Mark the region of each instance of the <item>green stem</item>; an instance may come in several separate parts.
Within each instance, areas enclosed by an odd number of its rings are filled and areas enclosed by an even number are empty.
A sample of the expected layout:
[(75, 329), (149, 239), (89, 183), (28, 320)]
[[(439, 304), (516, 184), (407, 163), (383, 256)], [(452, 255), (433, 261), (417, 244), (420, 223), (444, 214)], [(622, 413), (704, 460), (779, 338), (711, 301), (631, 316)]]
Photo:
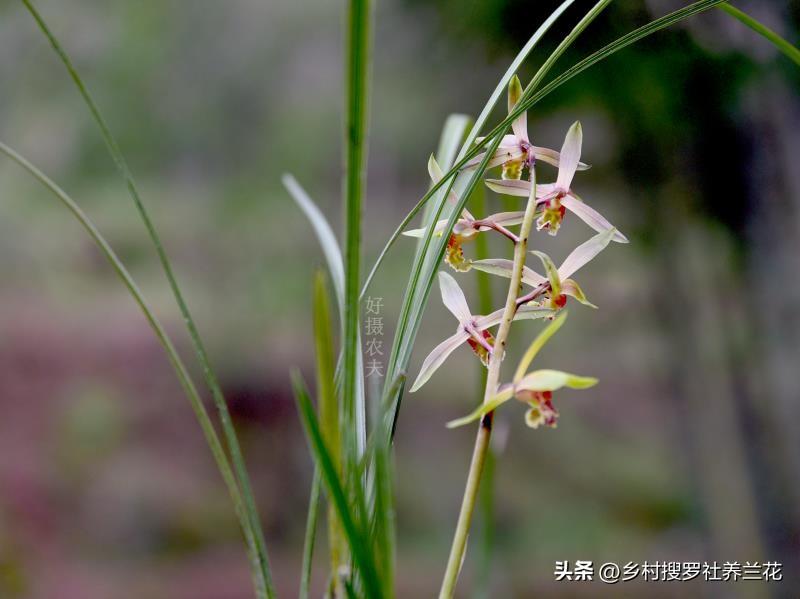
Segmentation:
[[(450, 599), (453, 595), (465, 553), (467, 539), (478, 492), (479, 485), (489, 446), (493, 416), (492, 411), (481, 418), (457, 525), (445, 574), (438, 599)], [(494, 344), (494, 350), (490, 357), (483, 402), (488, 402), (496, 394), (499, 381), (500, 369), (505, 352), (506, 343), (516, 309), (516, 301), (519, 295), (526, 255), (528, 238), (532, 227), (536, 210), (536, 184), (535, 169), (531, 167), (530, 174), (531, 190), (519, 235), (519, 240), (515, 245), (513, 265), (503, 316)]]
[(458, 577), (465, 554), (467, 539), (478, 492), (479, 485), (489, 446), (493, 416), (493, 412), (489, 412), (481, 420), (472, 456), (466, 486), (455, 533), (441, 589), (439, 595), (439, 599), (448, 599), (453, 598)]
[[(216, 431), (194, 383), (186, 367), (162, 325), (149, 306), (134, 280), (112, 248), (90, 219), (70, 196), (35, 166), (7, 145), (0, 141), (0, 151), (27, 171), (58, 198), (80, 223), (94, 241), (122, 281), (139, 307), (166, 353), (183, 389), (189, 400), (229, 492), (249, 547), (252, 549), (255, 545), (249, 525), (248, 515), (244, 508), (240, 490)], [(265, 594), (260, 577), (256, 577), (256, 587), (259, 598)], [(255, 560), (255, 556), (251, 552), (251, 559)], [(254, 576), (259, 572), (255, 569)]]
[(775, 32), (746, 13), (726, 3), (718, 6), (718, 8), (735, 18), (762, 36), (769, 41), (779, 50), (796, 64), (800, 66), (800, 50)]
[[(483, 479), (479, 489), (479, 517), (481, 525), (481, 533), (479, 543), (478, 570), (472, 596), (477, 597), (490, 597), (492, 561), (494, 538), (494, 508), (493, 504), (494, 486), (494, 472), (496, 461), (495, 453), (490, 446), (485, 459), (483, 470)], [(487, 273), (479, 271), (476, 273), (477, 281), (478, 313), (487, 314), (493, 310), (491, 276)], [(478, 186), (473, 193), (473, 214), (487, 214), (486, 187)], [(475, 241), (475, 251), (476, 259), (489, 259), (489, 236), (478, 235)], [(480, 383), (478, 388), (483, 389), (486, 383), (486, 369), (478, 365)]]
[(153, 223), (142, 201), (135, 181), (122, 152), (92, 97), (65, 51), (30, 0), (21, 0), (61, 60), (84, 100), (124, 181), (158, 256), (159, 261), (185, 323), (205, 380), (212, 394), (213, 401), (218, 412), (227, 448), (230, 453), (238, 482), (241, 488), (247, 518), (246, 527), (255, 546), (251, 548), (258, 558), (259, 596), (275, 597), (275, 593), (271, 577), (265, 541), (250, 480), (238, 440), (222, 390), (211, 366), (208, 355), (197, 328), (176, 279), (169, 259)]
[[(370, 48), (371, 0), (351, 0), (349, 4), (347, 30), (346, 114), (345, 131), (345, 167), (344, 190), (345, 214), (345, 292), (343, 358), (343, 404), (345, 419), (343, 430), (351, 436), (355, 430), (355, 445), (352, 440), (346, 446), (350, 463), (354, 464), (364, 448), (366, 432), (366, 416), (363, 398), (357, 398), (359, 369), (357, 369), (360, 303), (359, 299), (361, 258), (361, 225), (366, 174), (366, 141), (368, 126), (368, 77)], [(354, 444), (357, 451), (350, 452)]]
[(482, 483), (479, 489), (479, 515), (482, 525), (480, 530), (478, 569), (473, 596), (477, 598), (487, 598), (491, 596), (492, 569), (495, 536), (494, 507), (494, 486), (495, 470), (497, 462), (497, 450), (491, 446), (486, 456), (483, 468)]

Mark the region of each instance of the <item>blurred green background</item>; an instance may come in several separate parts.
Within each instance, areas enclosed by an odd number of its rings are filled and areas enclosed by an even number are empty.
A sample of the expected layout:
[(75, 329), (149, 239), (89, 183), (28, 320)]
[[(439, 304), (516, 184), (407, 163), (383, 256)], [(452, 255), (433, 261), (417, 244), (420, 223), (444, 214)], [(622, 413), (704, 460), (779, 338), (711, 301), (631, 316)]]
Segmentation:
[[(557, 431), (526, 429), (521, 406), (511, 404), (498, 415), (493, 558), (489, 586), (492, 597), (698, 596), (796, 597), (800, 588), (800, 175), (800, 73), (767, 43), (722, 13), (712, 13), (627, 49), (558, 90), (529, 115), (531, 135), (538, 145), (558, 148), (571, 121), (583, 121), (585, 160), (594, 166), (576, 179), (580, 193), (629, 236), (630, 246), (613, 245), (579, 279), (599, 313), (577, 306), (538, 364), (598, 376), (602, 384), (588, 392), (558, 394), (561, 422)], [(41, 0), (37, 4), (72, 56), (121, 143), (172, 258), (221, 378), (246, 449), (281, 596), (295, 595), (311, 465), (289, 390), (288, 368), (312, 372), (310, 298), (313, 271), (324, 262), (307, 223), (279, 184), (282, 172), (293, 172), (335, 224), (340, 223), (342, 3), (241, 0), (234, 2)], [(141, 314), (85, 235), (50, 195), (13, 164), (2, 161), (0, 176), (0, 596), (42, 599), (238, 599), (252, 596), (247, 566), (232, 509), (186, 400)], [(385, 0), (377, 3), (366, 232), (366, 262), (370, 265), (386, 238), (427, 187), (426, 165), (448, 113), (477, 114), (513, 56), (556, 1)], [(80, 201), (117, 249), (189, 357), (181, 323), (131, 202), (77, 93), (20, 2), (0, 4), (0, 138), (32, 159)], [(400, 597), (431, 597), (440, 582), (466, 472), (474, 432), (445, 430), (443, 423), (470, 410), (480, 394), (477, 361), (461, 349), (422, 391), (405, 398), (396, 437)], [(784, 583), (579, 585), (552, 582), (555, 559), (607, 561), (783, 561)], [(676, 0), (618, 0), (557, 65), (555, 73), (632, 28), (685, 4)], [(386, 347), (402, 298), (414, 244), (401, 240), (371, 291), (385, 303)], [(790, 40), (797, 40), (800, 1), (736, 2)], [(410, 370), (456, 325), (434, 293)], [(537, 235), (532, 242), (558, 260), (592, 233), (573, 217), (556, 239)], [(524, 82), (590, 3), (578, 0), (520, 74)], [(478, 522), (464, 569), (461, 596), (483, 575), (474, 563), (484, 523)], [(511, 338), (518, 352), (542, 325), (522, 323)], [(517, 206), (514, 202), (488, 194), (492, 212)], [(318, 596), (325, 578), (321, 551), (313, 584)], [(462, 282), (476, 305), (473, 275), (461, 275)]]

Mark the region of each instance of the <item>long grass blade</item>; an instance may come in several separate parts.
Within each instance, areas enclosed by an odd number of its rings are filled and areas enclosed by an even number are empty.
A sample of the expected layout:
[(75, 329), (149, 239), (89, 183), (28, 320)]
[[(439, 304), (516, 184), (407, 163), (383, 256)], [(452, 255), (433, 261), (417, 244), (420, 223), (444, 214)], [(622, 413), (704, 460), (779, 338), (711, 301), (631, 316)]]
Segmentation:
[(284, 186), (306, 216), (316, 235), (324, 255), (331, 278), (340, 311), (343, 315), (344, 303), (344, 267), (340, 248), (335, 235), (328, 221), (314, 202), (292, 175), (284, 173), (282, 180)]
[[(391, 449), (389, 443), (381, 443), (378, 447), (373, 459), (374, 463), (375, 489), (373, 507), (373, 512), (376, 516), (373, 520), (374, 526), (372, 533), (383, 590), (386, 596), (391, 596), (394, 583), (395, 539), (394, 528), (394, 509), (392, 475)], [(385, 437), (389, 439), (388, 430), (383, 430)]]
[(392, 419), (391, 400), (396, 397), (405, 380), (405, 375), (401, 373), (394, 380), (381, 400), (379, 413), (370, 439), (374, 466), (374, 501), (372, 517), (372, 535), (376, 548), (384, 590), (386, 596), (394, 596), (394, 567), (396, 556), (396, 545), (393, 482), (393, 469), (391, 453), (391, 433)]
[[(328, 221), (315, 203), (291, 174), (285, 174), (282, 179), (287, 190), (307, 217), (317, 237), (324, 254), (336, 295), (340, 319), (340, 325), (344, 327), (344, 268), (341, 251), (332, 228)], [(363, 359), (360, 335), (357, 339), (356, 375), (356, 389), (357, 405), (365, 406), (365, 395), (363, 371)], [(340, 358), (337, 368), (337, 389), (342, 393), (343, 381), (343, 362)], [(365, 445), (364, 435), (366, 427), (359, 426), (359, 448)], [(358, 416), (364, 417), (363, 413)]]
[(764, 25), (748, 14), (741, 10), (726, 3), (722, 3), (718, 8), (734, 18), (738, 20), (773, 44), (779, 50), (797, 65), (800, 65), (800, 50), (795, 46), (783, 38), (776, 32)]
[(241, 488), (250, 533), (255, 542), (263, 584), (267, 598), (275, 596), (264, 537), (249, 476), (225, 399), (196, 325), (184, 298), (159, 235), (142, 201), (132, 173), (116, 140), (92, 97), (65, 50), (30, 0), (21, 0), (32, 16), (62, 62), (76, 86), (100, 132), (109, 152), (117, 167), (157, 254), (159, 262), (181, 313), (195, 352), (220, 419), (227, 449), (230, 454), (238, 483)]
[(6, 144), (0, 142), (0, 152), (6, 155), (23, 168), (50, 191), (69, 211), (77, 220), (93, 240), (119, 277), (139, 307), (167, 355), (172, 366), (197, 418), (215, 461), (229, 492), (247, 544), (252, 567), (257, 596), (262, 597), (266, 596), (267, 590), (260, 565), (257, 548), (249, 518), (238, 484), (219, 438), (199, 393), (184, 363), (167, 333), (144, 297), (131, 275), (110, 245), (87, 215), (69, 195), (34, 165)]
[(363, 514), (352, 508), (345, 492), (345, 486), (337, 473), (335, 464), (329, 450), (326, 445), (311, 401), (304, 384), (298, 374), (294, 373), (292, 378), (295, 397), (312, 454), (319, 469), (330, 501), (334, 506), (341, 521), (350, 549), (367, 597), (380, 599), (383, 595), (369, 542), (359, 523), (364, 522)]
[(318, 468), (315, 467), (310, 494), (305, 531), (299, 595), (299, 599), (308, 599), (312, 569), (319, 509), (320, 501), (321, 477)]
[[(314, 292), (314, 330), (316, 365), (317, 397), (321, 430), (338, 475), (342, 475), (342, 434), (340, 424), (340, 407), (337, 395), (334, 372), (335, 354), (327, 287), (323, 272), (318, 272), (315, 279)], [(334, 596), (341, 595), (340, 582), (336, 575), (347, 560), (346, 546), (342, 534), (340, 521), (332, 505), (328, 508), (328, 534), (329, 552)]]
[[(284, 175), (283, 180), (285, 186), (307, 217), (321, 245), (336, 292), (339, 309), (340, 325), (344, 325), (344, 268), (341, 253), (333, 231), (325, 217), (313, 201), (291, 175)], [(366, 426), (361, 423), (365, 417), (365, 394), (363, 372), (363, 360), (360, 335), (356, 340), (357, 351), (356, 358), (356, 383), (357, 428), (358, 432), (356, 454), (364, 461), (366, 441)], [(332, 570), (330, 581), (332, 585), (340, 585), (341, 581), (337, 573), (340, 564), (346, 559), (346, 547), (342, 544), (340, 527), (333, 506), (328, 507), (328, 530), (330, 555)], [(328, 397), (328, 401), (321, 400), (321, 416), (323, 429), (331, 432), (336, 431), (336, 454), (339, 458), (339, 473), (343, 472), (341, 458), (343, 451), (340, 432), (339, 419), (349, 423), (341, 409), (324, 408), (324, 405), (332, 406), (337, 402), (330, 401), (330, 394), (326, 392), (322, 397)], [(340, 354), (335, 372), (334, 395), (342, 396), (345, 377), (344, 370), (343, 354)], [(365, 480), (366, 465), (362, 471), (352, 477), (353, 481)], [(363, 501), (363, 489), (356, 485), (353, 492)], [(352, 429), (351, 424), (343, 424), (341, 429), (347, 431)], [(341, 589), (332, 588), (332, 594), (341, 595)], [(318, 346), (316, 355), (319, 363), (322, 352)], [(321, 375), (318, 367), (318, 380), (324, 380), (328, 377)], [(320, 304), (318, 299), (315, 303), (315, 311)], [(353, 470), (348, 463), (348, 473)]]

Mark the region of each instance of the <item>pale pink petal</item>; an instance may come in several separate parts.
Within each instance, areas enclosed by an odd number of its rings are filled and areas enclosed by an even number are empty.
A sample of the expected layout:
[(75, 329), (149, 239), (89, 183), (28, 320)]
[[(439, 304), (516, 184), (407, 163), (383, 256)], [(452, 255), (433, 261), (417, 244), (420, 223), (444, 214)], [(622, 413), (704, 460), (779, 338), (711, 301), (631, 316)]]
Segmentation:
[(443, 173), (435, 158), (433, 154), (431, 154), (427, 165), (428, 169), (429, 175), (433, 183), (437, 183), (443, 178)]
[(528, 197), (530, 194), (530, 182), (523, 180), (508, 180), (486, 179), (485, 183), (491, 190), (501, 194), (524, 197)]
[[(481, 220), (485, 222), (489, 222), (503, 226), (511, 226), (521, 224), (524, 218), (524, 212), (520, 211), (516, 211), (512, 212), (504, 212), (491, 215)], [(490, 229), (488, 226), (482, 226), (480, 230), (483, 231)]]
[[(531, 146), (536, 159), (556, 167), (560, 166), (560, 155), (557, 151), (547, 148), (535, 146)], [(588, 170), (591, 166), (582, 162), (578, 162), (577, 169), (579, 171)]]
[[(518, 77), (514, 75), (509, 82), (508, 91), (508, 99), (507, 103), (508, 111), (510, 114), (516, 106), (523, 94), (523, 89)], [(528, 142), (527, 123), (527, 112), (522, 112), (512, 123), (512, 129), (517, 139), (523, 141)]]
[[(506, 259), (484, 259), (471, 262), (472, 266), (477, 270), (504, 277), (510, 278), (513, 266), (513, 261)], [(533, 287), (537, 286), (548, 281), (546, 279), (525, 265), (523, 268), (523, 282)]]
[(556, 185), (564, 190), (569, 190), (580, 159), (582, 140), (582, 129), (580, 123), (576, 121), (570, 128), (565, 138), (560, 155), (560, 163)]
[[(507, 134), (503, 136), (499, 147), (508, 147), (518, 145), (518, 141), (515, 135)], [(480, 136), (482, 137), (476, 137), (475, 142), (477, 146), (483, 145), (483, 142), (488, 138)]]
[[(518, 180), (512, 179), (506, 180), (490, 179), (486, 179), (485, 184), (493, 191), (502, 194), (528, 198), (530, 194), (530, 182), (522, 179)], [(536, 194), (537, 198), (540, 202), (553, 197), (558, 194), (558, 189), (555, 184), (549, 183), (544, 183), (536, 185)]]
[(539, 286), (547, 282), (547, 279), (543, 276), (526, 266), (523, 269), (523, 277), (522, 279), (524, 283), (530, 286), (535, 287)]
[(485, 316), (481, 316), (475, 319), (476, 330), (481, 331), (496, 325), (500, 323), (504, 311), (503, 307)]
[(564, 261), (558, 270), (559, 274), (562, 279), (567, 279), (601, 252), (609, 243), (615, 234), (615, 229), (611, 228), (594, 236), (573, 250)]
[(456, 334), (450, 337), (435, 347), (425, 359), (422, 365), (419, 373), (410, 391), (414, 392), (427, 382), (433, 374), (444, 362), (447, 358), (455, 349), (469, 338), (469, 334), (460, 329)]
[(494, 214), (489, 217), (491, 221), (497, 224), (512, 226), (513, 225), (520, 224), (524, 219), (525, 211), (512, 211), (510, 212), (503, 212)]
[(527, 119), (527, 112), (522, 112), (519, 117), (512, 122), (512, 129), (515, 135), (520, 141), (529, 142), (528, 136)]
[(472, 261), (473, 268), (486, 273), (510, 278), (513, 266), (513, 261), (506, 259), (482, 259)]
[[(517, 142), (512, 146), (499, 146), (488, 163), (487, 168), (492, 168), (500, 165), (506, 162), (523, 158), (525, 155)], [(486, 154), (482, 153), (476, 156), (463, 167), (469, 169), (478, 167)]]
[[(444, 174), (432, 153), (428, 162), (428, 169), (429, 175), (434, 184), (440, 182)], [(448, 201), (454, 205), (458, 203), (458, 197), (451, 188), (448, 194)], [(469, 219), (473, 218), (466, 208), (462, 212), (462, 217)]]
[(549, 199), (557, 195), (558, 187), (553, 183), (537, 183), (536, 195), (538, 200)]
[(439, 280), (442, 299), (444, 304), (459, 321), (462, 325), (468, 322), (473, 318), (463, 292), (453, 277), (442, 270), (439, 274)]
[[(577, 216), (597, 232), (604, 232), (610, 229), (614, 229), (613, 225), (608, 221), (599, 213), (571, 193), (561, 199), (561, 204)], [(620, 243), (628, 243), (628, 239), (622, 234), (615, 229), (613, 240)]]
[(514, 320), (529, 320), (547, 318), (552, 316), (556, 313), (548, 307), (533, 305), (524, 305), (517, 309)]
[[(420, 238), (424, 236), (427, 229), (425, 228), (420, 228), (406, 231), (402, 233), (405, 236)], [(437, 222), (434, 229), (434, 234), (441, 234), (449, 220), (445, 219)]]
[[(550, 308), (533, 305), (524, 305), (517, 309), (513, 320), (538, 319), (549, 317), (555, 313)], [(477, 330), (481, 331), (496, 325), (500, 324), (504, 311), (504, 307), (484, 316), (478, 317), (475, 321)]]
[(452, 232), (464, 238), (471, 238), (479, 232), (473, 226), (474, 221), (470, 219), (462, 219), (457, 220), (454, 226)]

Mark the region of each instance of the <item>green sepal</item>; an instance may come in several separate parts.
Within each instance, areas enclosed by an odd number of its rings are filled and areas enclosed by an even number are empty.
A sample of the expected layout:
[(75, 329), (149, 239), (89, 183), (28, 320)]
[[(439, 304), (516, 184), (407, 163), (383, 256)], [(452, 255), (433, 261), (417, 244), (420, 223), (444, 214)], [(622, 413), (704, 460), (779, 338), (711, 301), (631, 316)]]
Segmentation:
[(584, 377), (556, 370), (544, 369), (529, 373), (520, 380), (515, 386), (517, 390), (522, 390), (538, 392), (549, 391), (555, 391), (563, 387), (575, 389), (585, 389), (593, 386), (598, 383), (598, 379), (591, 377)]
[(450, 421), (446, 424), (447, 428), (454, 428), (462, 426), (478, 420), (486, 414), (494, 410), (501, 405), (509, 400), (513, 397), (513, 387), (507, 386), (490, 400), (484, 403), (471, 413), (461, 418)]
[(543, 252), (537, 251), (531, 252), (540, 259), (545, 269), (547, 277), (550, 283), (552, 297), (558, 297), (561, 293), (561, 282), (558, 270), (549, 256)]

